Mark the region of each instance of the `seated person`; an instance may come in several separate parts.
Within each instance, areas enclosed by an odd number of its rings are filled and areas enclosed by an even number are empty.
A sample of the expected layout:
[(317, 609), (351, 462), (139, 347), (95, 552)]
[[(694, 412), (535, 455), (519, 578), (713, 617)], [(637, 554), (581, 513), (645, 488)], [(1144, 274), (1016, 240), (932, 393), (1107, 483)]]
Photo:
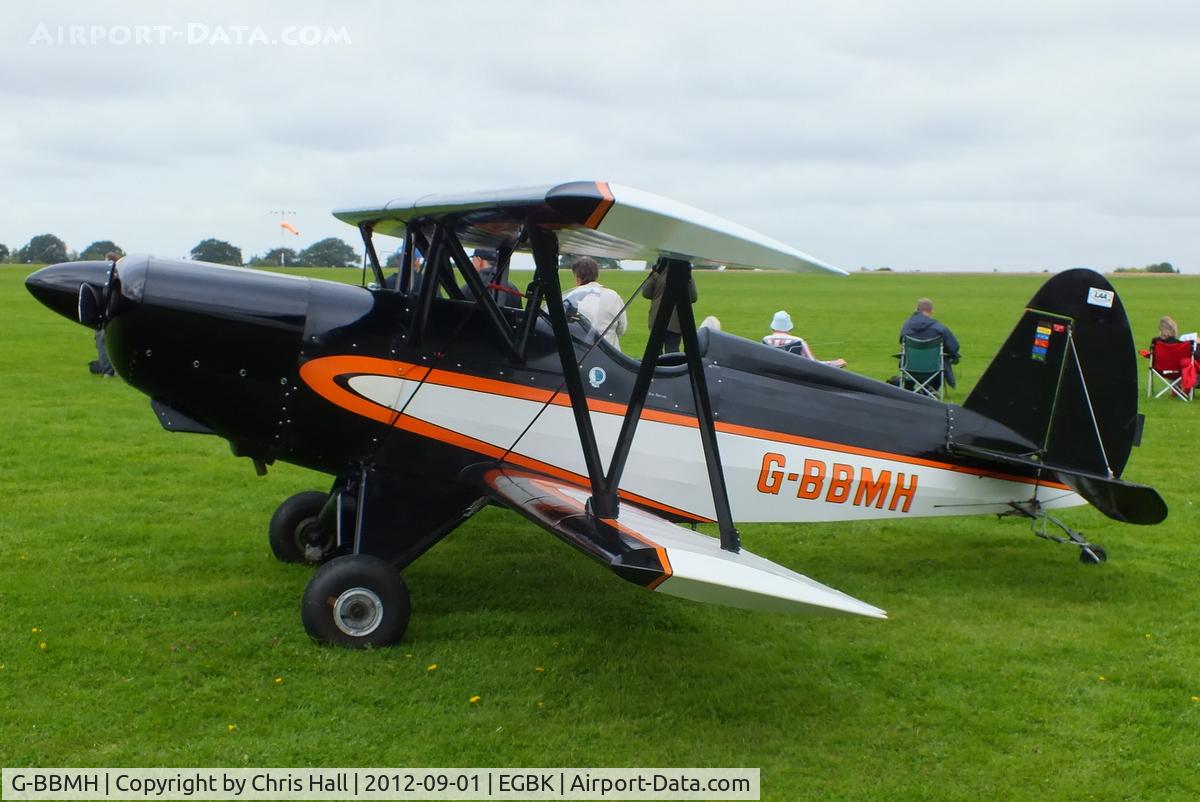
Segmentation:
[(934, 304), (929, 298), (920, 298), (917, 303), (916, 309), (900, 328), (899, 341), (903, 342), (906, 337), (917, 339), (930, 339), (940, 336), (942, 340), (942, 349), (945, 357), (944, 372), (947, 384), (952, 388), (956, 387), (956, 380), (952, 366), (960, 361), (960, 344), (950, 329), (933, 317)]
[[(409, 293), (413, 295), (418, 295), (421, 289), (423, 277), (423, 260), (419, 250), (413, 254)], [(399, 289), (401, 270), (397, 270), (385, 278), (385, 285), (390, 289)], [(403, 258), (402, 252), (398, 250), (395, 267), (399, 268)]]
[(1159, 334), (1150, 341), (1150, 349), (1152, 352), (1156, 342), (1175, 343), (1180, 341), (1178, 326), (1171, 316), (1163, 316), (1159, 322)]
[(800, 337), (790, 334), (793, 328), (793, 323), (789, 314), (784, 310), (776, 312), (771, 322), (772, 333), (762, 338), (762, 342), (767, 345), (785, 350), (836, 368), (845, 368), (846, 360), (840, 358), (829, 360), (818, 360), (806, 342)]
[[(521, 308), (522, 293), (506, 278), (501, 282), (497, 282), (497, 266), (498, 254), (495, 249), (478, 248), (473, 251), (471, 258), (472, 263), (490, 294), (499, 306), (506, 307)], [(464, 284), (460, 289), (468, 300), (474, 299), (474, 294), (469, 285)]]
[(620, 349), (619, 336), (627, 331), (627, 320), (622, 297), (613, 290), (602, 286), (598, 281), (599, 269), (598, 263), (590, 257), (582, 257), (572, 262), (571, 269), (575, 277), (576, 286), (563, 296), (564, 304), (570, 304), (615, 348)]
[(1163, 316), (1159, 322), (1159, 334), (1150, 341), (1149, 349), (1140, 352), (1142, 356), (1153, 358), (1156, 343), (1173, 344), (1193, 339), (1193, 358), (1191, 363), (1185, 363), (1182, 367), (1185, 379), (1183, 385), (1184, 392), (1189, 391), (1196, 386), (1197, 372), (1200, 367), (1200, 355), (1196, 354), (1195, 334), (1189, 334), (1180, 337), (1177, 324), (1171, 316)]

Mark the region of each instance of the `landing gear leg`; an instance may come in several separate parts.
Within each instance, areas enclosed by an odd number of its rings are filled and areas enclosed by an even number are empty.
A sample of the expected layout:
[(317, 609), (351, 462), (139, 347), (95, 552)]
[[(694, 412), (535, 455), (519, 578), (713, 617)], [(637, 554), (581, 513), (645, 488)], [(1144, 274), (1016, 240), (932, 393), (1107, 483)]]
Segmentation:
[(487, 500), (460, 485), (438, 485), (415, 478), (366, 468), (334, 489), (331, 508), (336, 511), (337, 543), (349, 553), (324, 563), (310, 580), (302, 601), (302, 621), (310, 637), (319, 642), (353, 648), (379, 647), (397, 644), (406, 631), (411, 611), (408, 590), (399, 572), (482, 508)]
[[(1033, 534), (1044, 539), (1078, 546), (1080, 550), (1079, 561), (1085, 564), (1097, 564), (1105, 562), (1108, 558), (1105, 549), (1097, 544), (1090, 543), (1083, 533), (1071, 528), (1058, 519), (1048, 514), (1037, 500), (1011, 504), (1012, 512), (1005, 514), (1031, 518)], [(1053, 534), (1052, 526), (1062, 531), (1062, 535)]]

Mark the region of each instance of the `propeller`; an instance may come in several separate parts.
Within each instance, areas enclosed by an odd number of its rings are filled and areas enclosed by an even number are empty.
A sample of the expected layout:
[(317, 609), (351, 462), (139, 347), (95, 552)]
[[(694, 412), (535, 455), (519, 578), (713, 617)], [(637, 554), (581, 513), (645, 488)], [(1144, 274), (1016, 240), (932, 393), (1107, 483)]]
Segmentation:
[(111, 260), (103, 288), (98, 292), (93, 284), (85, 282), (80, 285), (79, 290), (77, 315), (80, 323), (94, 329), (100, 329), (115, 316), (118, 311), (121, 293), (120, 279), (116, 260)]

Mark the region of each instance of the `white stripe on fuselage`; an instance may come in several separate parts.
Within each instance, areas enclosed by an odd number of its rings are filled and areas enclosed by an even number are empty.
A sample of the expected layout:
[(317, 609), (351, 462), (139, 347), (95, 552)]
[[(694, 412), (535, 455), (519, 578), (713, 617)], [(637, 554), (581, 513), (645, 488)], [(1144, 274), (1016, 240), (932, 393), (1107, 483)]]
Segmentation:
[[(839, 451), (836, 446), (818, 447), (779, 442), (765, 437), (718, 432), (719, 447), (734, 519), (746, 522), (804, 522), (998, 513), (1008, 511), (1010, 501), (1029, 501), (1035, 488), (1027, 482), (975, 475), (952, 469)], [(410, 416), (503, 449), (509, 449), (536, 415), (537, 420), (515, 446), (513, 452), (586, 477), (586, 471), (571, 408), (542, 402), (379, 375), (362, 375), (349, 378), (350, 388), (367, 399)], [(643, 419), (639, 423), (620, 489), (708, 519), (716, 517), (697, 428)], [(610, 460), (622, 423), (621, 415), (591, 411), (591, 420), (605, 465)], [(1048, 509), (1086, 504), (1081, 497), (1063, 489), (1040, 487), (1037, 496)]]

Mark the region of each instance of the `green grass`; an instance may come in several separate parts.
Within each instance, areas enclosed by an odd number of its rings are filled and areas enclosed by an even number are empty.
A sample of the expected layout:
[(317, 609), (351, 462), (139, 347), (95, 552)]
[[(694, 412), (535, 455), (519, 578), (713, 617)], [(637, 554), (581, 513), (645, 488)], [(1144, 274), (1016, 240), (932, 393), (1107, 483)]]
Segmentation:
[[(1200, 791), (1200, 653), (1193, 478), (1200, 406), (1162, 400), (1144, 403), (1147, 434), (1126, 475), (1159, 487), (1172, 511), (1158, 527), (1121, 526), (1084, 507), (1063, 516), (1109, 549), (1108, 564), (1081, 567), (1073, 550), (1034, 539), (1022, 521), (967, 518), (827, 525), (743, 526), (747, 547), (890, 611), (890, 621), (791, 617), (704, 606), (640, 591), (509, 512), (489, 508), (406, 571), (416, 612), (399, 648), (359, 653), (314, 646), (299, 625), (298, 601), (311, 571), (272, 560), (264, 532), (274, 505), (296, 490), (325, 487), (328, 478), (279, 464), (262, 480), (219, 439), (165, 433), (143, 397), (120, 382), (90, 377), (91, 334), (40, 307), (21, 286), (29, 268), (2, 266), (0, 270), (0, 763), (6, 766), (758, 766), (765, 800), (1193, 799)], [(700, 273), (697, 317), (715, 313), (728, 331), (758, 339), (776, 309), (787, 308), (820, 357), (844, 356), (852, 369), (881, 379), (893, 374), (895, 332), (919, 295), (929, 295), (964, 344), (957, 401), (962, 401), (1043, 276), (874, 274), (845, 277)], [(1139, 344), (1150, 339), (1158, 316), (1170, 312), (1188, 329), (1200, 323), (1200, 281), (1188, 277), (1118, 277)], [(623, 345), (632, 353), (644, 342), (646, 305), (637, 301)], [(628, 294), (641, 276), (605, 274), (606, 282)], [(315, 271), (356, 282), (358, 273)]]

